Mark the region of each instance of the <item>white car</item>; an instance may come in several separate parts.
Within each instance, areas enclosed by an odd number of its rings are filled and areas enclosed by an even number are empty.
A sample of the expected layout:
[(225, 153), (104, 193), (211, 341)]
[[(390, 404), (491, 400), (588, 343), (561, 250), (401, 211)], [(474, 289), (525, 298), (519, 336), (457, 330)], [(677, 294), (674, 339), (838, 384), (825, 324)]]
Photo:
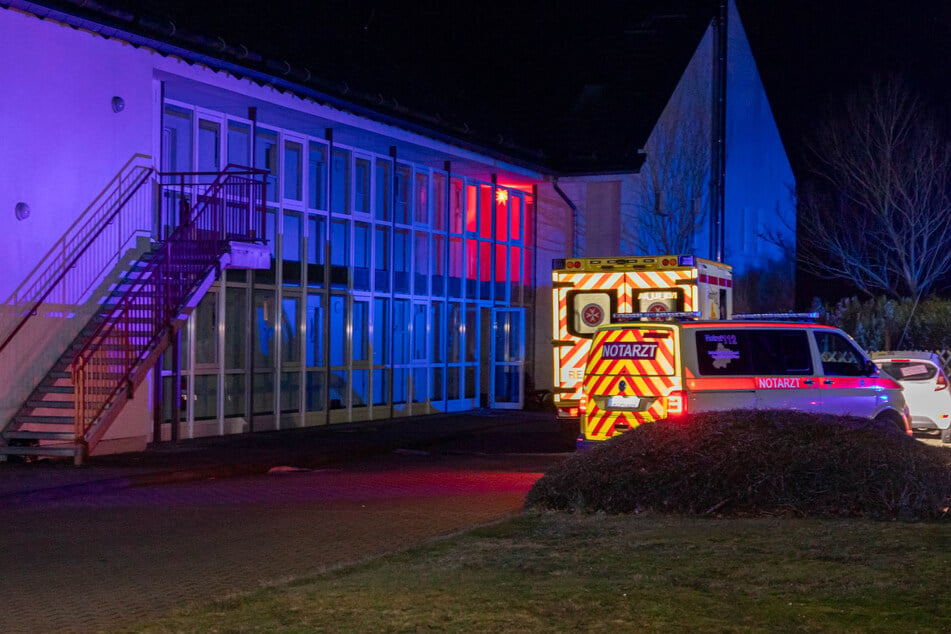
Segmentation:
[(892, 377), (902, 385), (905, 397), (911, 416), (911, 425), (913, 429), (940, 430), (942, 443), (951, 443), (951, 390), (940, 360), (936, 354), (929, 352), (896, 351), (871, 353), (871, 359), (885, 373)]

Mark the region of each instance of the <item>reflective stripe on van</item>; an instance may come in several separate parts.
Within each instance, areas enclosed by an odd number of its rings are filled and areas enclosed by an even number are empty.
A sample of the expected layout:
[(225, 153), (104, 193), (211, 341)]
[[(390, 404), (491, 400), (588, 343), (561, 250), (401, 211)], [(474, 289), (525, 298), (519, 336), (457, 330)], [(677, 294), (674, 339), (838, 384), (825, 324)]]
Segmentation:
[(592, 440), (604, 440), (620, 432), (667, 417), (667, 396), (681, 388), (678, 330), (673, 325), (645, 323), (605, 329), (596, 334), (588, 359), (583, 388), (587, 400), (584, 421), (586, 438)]

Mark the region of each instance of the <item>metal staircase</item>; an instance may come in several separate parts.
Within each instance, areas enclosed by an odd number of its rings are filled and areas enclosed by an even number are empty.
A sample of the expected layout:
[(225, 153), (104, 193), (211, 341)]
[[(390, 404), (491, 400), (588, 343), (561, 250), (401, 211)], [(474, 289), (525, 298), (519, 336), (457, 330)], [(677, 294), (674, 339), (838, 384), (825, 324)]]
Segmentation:
[[(53, 266), (41, 264), (43, 284), (31, 282), (38, 290), (7, 302), (15, 318), (4, 323), (8, 331), (0, 347), (0, 368), (8, 369), (22, 357), (34, 373), (43, 366), (41, 378), (20, 387), (20, 401), (0, 433), (0, 456), (71, 456), (78, 465), (100, 440), (222, 268), (260, 268), (270, 265), (264, 230), (265, 172), (231, 165), (222, 172), (157, 174), (147, 167), (144, 172), (127, 166), (114, 182), (124, 194), (109, 193), (106, 213), (94, 213), (81, 224), (96, 224), (101, 230), (76, 231), (86, 242), (60, 249), (71, 256), (59, 258), (59, 275), (44, 272)], [(145, 196), (151, 208), (143, 227), (143, 213), (130, 209)], [(77, 268), (91, 272), (93, 280), (71, 281), (67, 279)], [(51, 323), (68, 335), (47, 337)], [(114, 231), (125, 220), (127, 228)]]

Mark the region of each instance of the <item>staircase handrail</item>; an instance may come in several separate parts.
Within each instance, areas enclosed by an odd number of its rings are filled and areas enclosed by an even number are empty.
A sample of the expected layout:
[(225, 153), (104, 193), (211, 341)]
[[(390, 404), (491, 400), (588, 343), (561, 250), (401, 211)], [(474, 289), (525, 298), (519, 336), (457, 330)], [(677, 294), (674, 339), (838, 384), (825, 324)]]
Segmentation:
[[(89, 249), (95, 240), (118, 215), (129, 201), (149, 179), (155, 169), (150, 165), (133, 164), (139, 161), (151, 161), (151, 157), (143, 154), (134, 154), (86, 209), (63, 234), (5, 302), (3, 306), (16, 306), (20, 298), (27, 297), (27, 307), (0, 344), (0, 353), (4, 350), (31, 317), (36, 314), (37, 309)], [(113, 200), (113, 192), (118, 192), (118, 200)]]
[[(244, 239), (252, 241), (265, 241), (266, 177), (255, 182), (255, 177), (265, 177), (266, 170), (228, 165), (223, 172), (192, 172), (158, 173), (162, 187), (161, 177), (178, 177), (180, 186), (201, 186), (192, 178), (213, 175), (217, 178), (197, 197), (199, 204), (184, 216), (165, 241), (159, 244), (154, 256), (121, 296), (107, 318), (99, 325), (80, 350), (76, 352), (70, 364), (74, 379), (76, 403), (76, 438), (82, 438), (91, 424), (99, 418), (112, 400), (124, 387), (131, 386), (138, 365), (161, 339), (203, 275), (199, 273), (180, 287), (180, 296), (173, 297), (171, 291), (166, 287), (160, 312), (152, 312), (151, 337), (133, 350), (130, 334), (130, 316), (137, 307), (134, 301), (142, 294), (145, 286), (158, 280), (167, 280), (173, 251), (176, 246), (200, 243), (195, 236), (213, 202), (218, 201), (223, 190), (230, 182), (235, 181), (247, 188), (247, 203), (250, 208), (249, 213), (257, 212), (261, 218), (259, 234), (248, 217), (247, 230), (252, 233)], [(122, 373), (109, 385), (99, 385), (95, 390), (98, 403), (87, 403), (85, 399), (85, 369), (95, 354), (100, 353), (102, 341), (121, 340), (124, 349), (121, 356), (111, 355), (108, 359), (109, 364), (122, 366)], [(221, 255), (222, 243), (239, 237), (226, 234), (226, 227), (223, 218), (212, 218), (212, 222), (219, 221), (213, 229), (214, 261)], [(252, 189), (256, 183), (260, 185), (260, 197), (257, 201)], [(126, 330), (117, 334), (114, 330), (124, 325)]]

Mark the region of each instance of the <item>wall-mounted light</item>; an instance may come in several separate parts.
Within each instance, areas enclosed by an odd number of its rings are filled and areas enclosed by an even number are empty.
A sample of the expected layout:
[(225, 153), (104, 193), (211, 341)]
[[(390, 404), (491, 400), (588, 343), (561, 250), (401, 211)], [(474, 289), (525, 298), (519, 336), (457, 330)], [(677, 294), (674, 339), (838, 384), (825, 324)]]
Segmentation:
[(15, 206), (15, 215), (18, 220), (24, 220), (30, 216), (31, 210), (30, 206), (24, 202), (18, 202)]
[(111, 100), (111, 105), (113, 112), (118, 113), (124, 110), (125, 106), (125, 102), (123, 98), (119, 96), (114, 96)]
[(496, 190), (496, 202), (501, 205), (503, 205), (507, 203), (509, 197), (508, 190), (500, 188)]

